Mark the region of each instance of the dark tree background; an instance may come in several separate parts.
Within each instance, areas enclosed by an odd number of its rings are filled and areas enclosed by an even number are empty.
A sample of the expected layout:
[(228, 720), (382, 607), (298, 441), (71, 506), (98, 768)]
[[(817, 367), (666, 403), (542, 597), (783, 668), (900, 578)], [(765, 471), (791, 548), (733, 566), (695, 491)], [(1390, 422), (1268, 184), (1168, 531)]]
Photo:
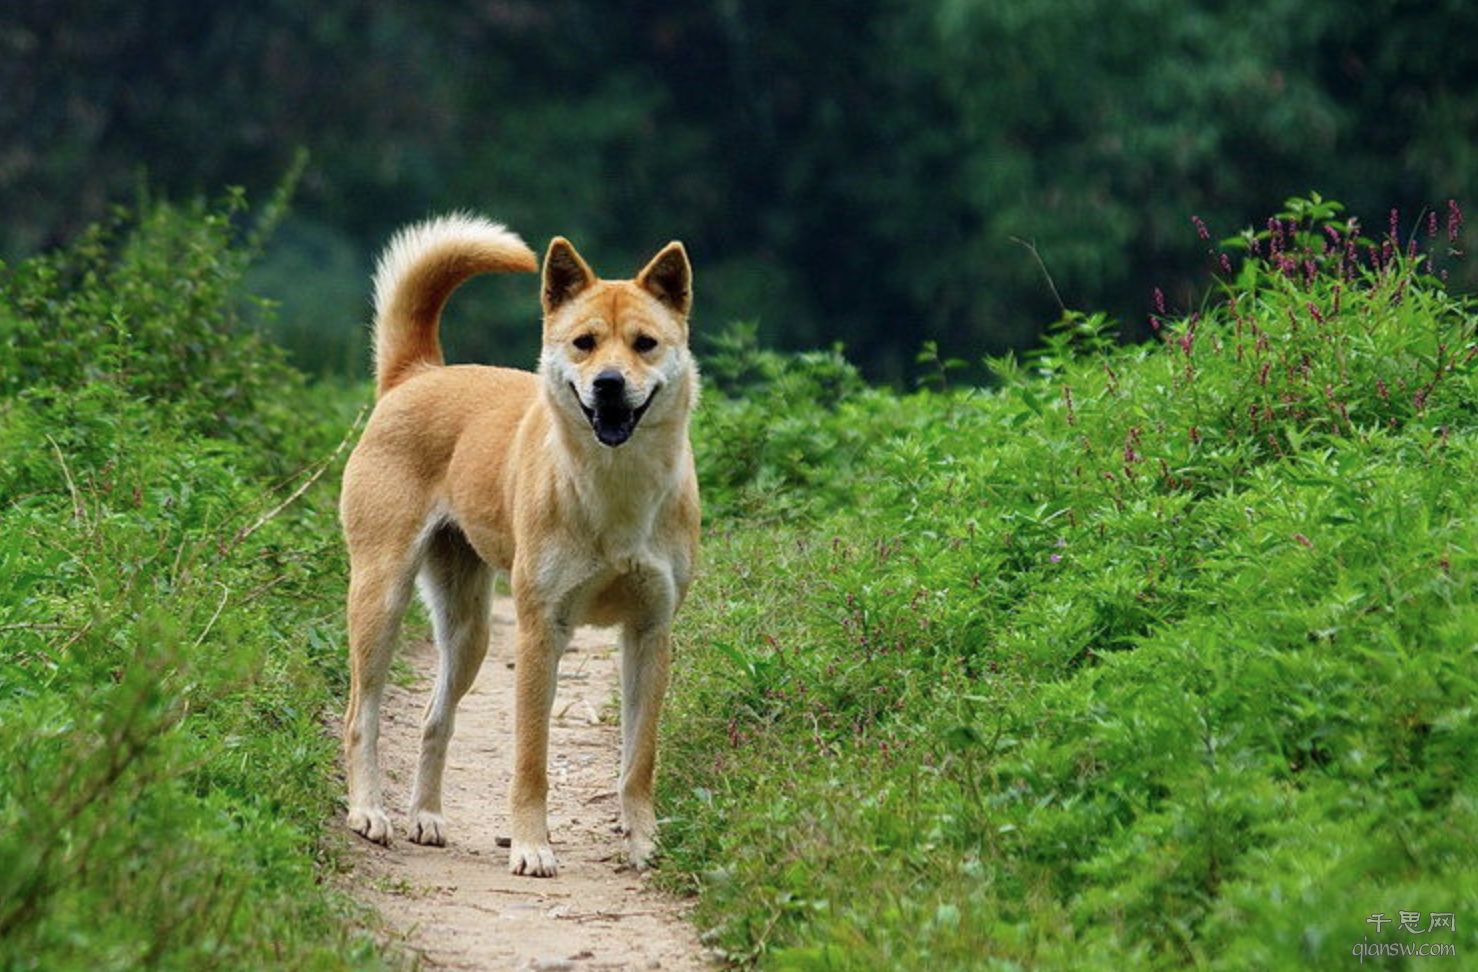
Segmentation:
[[(472, 208), (506, 221), (538, 248), (554, 233), (569, 235), (601, 271), (624, 276), (671, 237), (685, 240), (698, 263), (699, 331), (750, 318), (770, 343), (798, 347), (841, 340), (874, 378), (903, 378), (924, 339), (964, 358), (1029, 345), (1058, 309), (1026, 242), (1035, 245), (1068, 305), (1115, 312), (1136, 335), (1156, 285), (1183, 308), (1197, 301), (1208, 256), (1188, 221), (1196, 213), (1221, 237), (1268, 216), (1286, 196), (1320, 190), (1382, 228), (1392, 206), (1411, 224), (1425, 205), (1472, 198), (1478, 163), (1478, 6), (1458, 0), (1238, 0), (934, 0), (799, 4), (774, 0), (612, 4), (581, 0), (214, 2), (210, 0), (19, 0), (0, 10), (0, 246), (9, 258), (58, 243), (141, 190), (187, 195), (237, 183), (260, 197), (280, 179), (301, 146), (312, 158), (294, 208), (258, 272), (258, 286), (282, 300), (277, 326), (302, 362), (321, 370), (361, 374), (370, 258), (397, 224), (448, 208)], [(535, 286), (529, 279), (470, 284), (446, 330), (453, 355), (527, 365), (537, 344)]]

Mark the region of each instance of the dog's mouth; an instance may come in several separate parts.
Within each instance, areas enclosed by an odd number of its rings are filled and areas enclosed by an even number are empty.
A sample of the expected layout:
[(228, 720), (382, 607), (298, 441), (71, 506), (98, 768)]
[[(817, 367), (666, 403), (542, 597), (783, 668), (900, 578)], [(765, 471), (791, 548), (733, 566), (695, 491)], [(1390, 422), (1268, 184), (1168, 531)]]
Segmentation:
[(619, 446), (630, 438), (653, 400), (660, 386), (655, 386), (644, 402), (633, 409), (622, 402), (607, 402), (598, 400), (594, 408), (586, 405), (574, 383), (569, 383), (572, 393), (581, 410), (589, 421), (598, 441), (609, 447)]

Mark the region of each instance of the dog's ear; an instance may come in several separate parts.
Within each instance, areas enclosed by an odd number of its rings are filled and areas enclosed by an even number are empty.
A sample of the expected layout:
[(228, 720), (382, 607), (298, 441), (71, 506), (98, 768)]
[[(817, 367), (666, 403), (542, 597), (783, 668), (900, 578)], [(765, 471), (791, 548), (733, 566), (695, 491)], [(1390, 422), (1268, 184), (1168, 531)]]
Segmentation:
[(542, 286), (542, 303), (545, 314), (550, 313), (577, 295), (595, 282), (596, 276), (588, 265), (565, 237), (555, 237), (550, 243), (543, 263)]
[(692, 270), (682, 242), (673, 241), (663, 248), (637, 275), (636, 283), (683, 317), (687, 316), (691, 307)]

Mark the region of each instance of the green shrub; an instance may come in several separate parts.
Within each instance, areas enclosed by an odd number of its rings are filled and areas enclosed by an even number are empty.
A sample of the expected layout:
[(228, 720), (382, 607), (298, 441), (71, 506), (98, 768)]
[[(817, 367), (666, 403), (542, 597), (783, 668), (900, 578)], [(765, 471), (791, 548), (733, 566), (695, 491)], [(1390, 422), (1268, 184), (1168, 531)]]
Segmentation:
[(781, 353), (759, 347), (755, 326), (736, 323), (714, 337), (702, 359), (706, 394), (695, 421), (694, 435), (703, 445), (696, 455), (705, 509), (719, 516), (740, 515), (750, 520), (814, 515), (855, 501), (865, 478), (859, 463), (866, 461), (875, 438), (930, 419), (927, 403), (904, 409), (896, 395), (866, 385), (838, 348), (828, 352)]
[[(1246, 255), (1200, 312), (1157, 321), (1159, 341), (1117, 349), (1104, 318), (1071, 314), (1026, 361), (995, 360), (996, 390), (867, 397), (869, 406), (805, 404), (764, 386), (737, 404), (710, 393), (707, 417), (791, 401), (823, 458), (846, 442), (846, 461), (775, 481), (794, 492), (768, 507), (759, 497), (764, 465), (748, 479), (702, 465), (724, 497), (754, 489), (759, 510), (806, 510), (806, 519), (711, 517), (705, 540), (706, 570), (686, 610), (664, 756), (671, 880), (701, 892), (699, 917), (731, 960), (777, 968), (1343, 967), (1362, 941), (1454, 942), (1460, 954), (1478, 946), (1472, 927), (1419, 937), (1366, 923), (1374, 913), (1471, 913), (1478, 902), (1478, 734), (1471, 719), (1478, 626), (1478, 314), (1472, 301), (1446, 292), (1422, 249), (1456, 246), (1441, 237), (1373, 243), (1318, 197), (1293, 201), (1268, 229), (1239, 239)], [(802, 388), (815, 358), (770, 368)], [(699, 455), (733, 448), (712, 438), (705, 424)]]
[(355, 392), (308, 386), (251, 329), (239, 281), (251, 249), (236, 226), (246, 213), (238, 195), (215, 207), (156, 204), (86, 234), (76, 246), (8, 268), (0, 277), (0, 573), (7, 578), (0, 609), (0, 968), (339, 967), (376, 961), (356, 911), (324, 883), (333, 860), (323, 829), (334, 813), (334, 735), (324, 727), (342, 678), (339, 607), (343, 569), (331, 491), (320, 485), (283, 507), (297, 485), (334, 460), (334, 446), (352, 424)]

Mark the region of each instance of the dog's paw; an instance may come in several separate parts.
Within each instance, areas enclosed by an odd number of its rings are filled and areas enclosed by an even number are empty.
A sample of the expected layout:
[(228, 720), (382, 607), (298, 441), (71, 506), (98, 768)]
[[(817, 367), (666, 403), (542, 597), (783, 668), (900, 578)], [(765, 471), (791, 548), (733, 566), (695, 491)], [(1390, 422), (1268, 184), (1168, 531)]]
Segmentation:
[(446, 836), (447, 826), (445, 818), (442, 814), (422, 810), (415, 813), (409, 827), (409, 839), (415, 843), (428, 846), (442, 847), (446, 846)]
[(392, 827), (388, 816), (383, 809), (376, 807), (355, 807), (350, 809), (347, 815), (347, 823), (351, 830), (372, 842), (385, 846), (390, 846), (392, 835)]
[(655, 840), (650, 836), (633, 833), (627, 834), (627, 855), (630, 866), (639, 871), (649, 869), (654, 863), (658, 850)]
[(511, 874), (535, 877), (553, 877), (557, 875), (558, 867), (556, 857), (548, 844), (536, 845), (514, 843), (510, 852), (509, 865)]

